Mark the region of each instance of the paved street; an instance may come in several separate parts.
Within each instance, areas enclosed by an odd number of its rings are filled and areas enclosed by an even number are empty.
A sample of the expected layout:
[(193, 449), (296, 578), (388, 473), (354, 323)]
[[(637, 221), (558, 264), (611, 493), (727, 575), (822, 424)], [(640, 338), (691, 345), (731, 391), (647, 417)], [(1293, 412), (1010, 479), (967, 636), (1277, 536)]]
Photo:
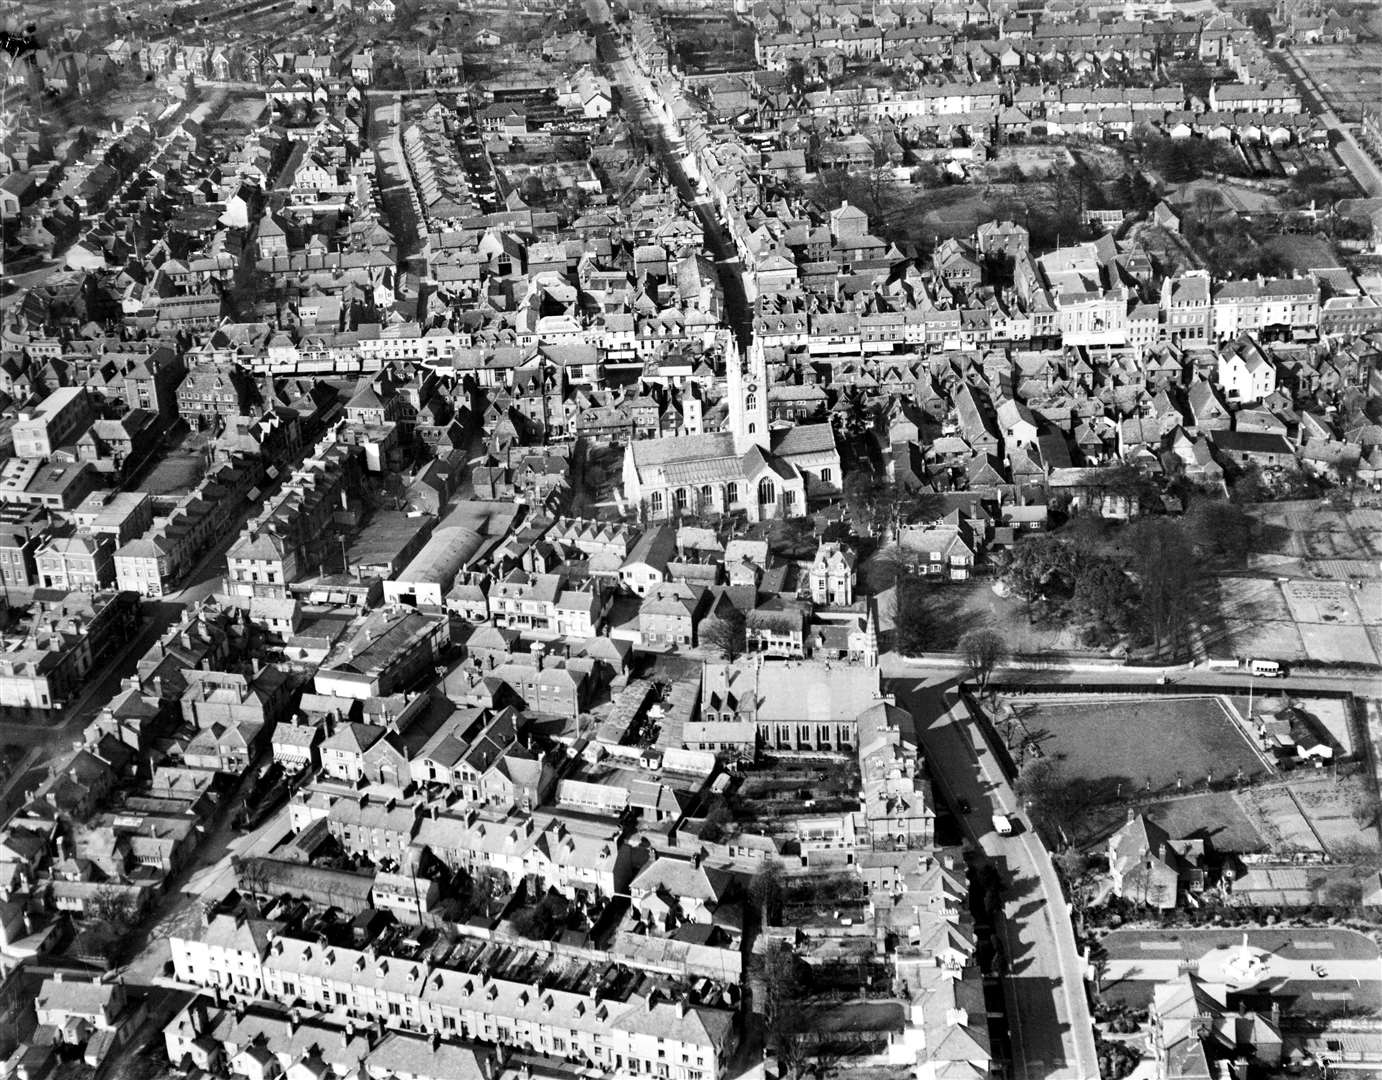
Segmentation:
[(715, 259), (724, 296), (725, 322), (733, 328), (741, 348), (747, 346), (752, 332), (752, 318), (737, 252), (711, 202), (697, 191), (674, 148), (680, 141), (680, 135), (650, 78), (632, 61), (613, 28), (611, 14), (606, 0), (585, 0), (585, 9), (596, 29), (602, 56), (622, 95), (622, 107), (633, 116), (645, 132), (656, 135), (661, 160), (667, 175), (688, 207), (696, 214), (704, 229), (707, 248)]
[(171, 957), (167, 939), (174, 934), (193, 932), (202, 923), (202, 904), (221, 900), (236, 884), (231, 864), (233, 857), (246, 854), (267, 855), (286, 837), (288, 826), (286, 813), (274, 813), (259, 827), (243, 834), (237, 833), (230, 824), (252, 788), (257, 770), (252, 768), (242, 778), (236, 790), (225, 799), (210, 821), (193, 859), (168, 886), (151, 916), (141, 928), (142, 939), (137, 956), (122, 969), (122, 975), (131, 983), (152, 984), (162, 977), (163, 965)]
[[(992, 676), (993, 685), (1005, 689), (1042, 688), (1063, 689), (1091, 686), (1125, 690), (1140, 687), (1156, 690), (1159, 679), (1164, 673), (1167, 685), (1179, 693), (1240, 691), (1246, 694), (1250, 686), (1260, 693), (1290, 691), (1352, 692), (1362, 695), (1382, 695), (1382, 678), (1351, 671), (1337, 671), (1306, 674), (1292, 674), (1286, 678), (1252, 677), (1244, 670), (1221, 670), (1183, 665), (1159, 668), (1113, 666), (1073, 670), (1067, 667), (1031, 668), (1002, 663)], [(923, 659), (915, 660), (893, 653), (884, 653), (881, 659), (885, 677), (906, 677), (943, 678), (969, 674), (961, 663), (941, 664)]]
[(186, 607), (213, 594), (223, 573), (225, 553), (238, 534), (238, 528), (226, 532), (201, 558), (180, 590), (159, 599), (145, 599), (141, 605), (141, 629), (106, 665), (101, 675), (86, 684), (78, 695), (60, 712), (0, 710), (0, 742), (29, 746), (61, 743), (80, 736), (81, 731), (119, 690), (122, 680), (135, 672), (138, 661), (168, 627), (178, 620)]
[(1019, 1080), (1096, 1080), (1098, 1073), (1091, 1020), (1069, 912), (1048, 853), (1034, 834), (1026, 830), (1005, 838), (992, 831), (991, 814), (1014, 812), (1017, 801), (998, 763), (960, 708), (950, 709), (944, 693), (957, 685), (954, 671), (938, 677), (897, 679), (889, 684), (900, 705), (911, 711), (939, 796), (954, 805), (964, 798), (972, 807), (962, 823), (1003, 881), (1002, 944), (1008, 971), (1003, 980), (1012, 1050), (1012, 1076)]

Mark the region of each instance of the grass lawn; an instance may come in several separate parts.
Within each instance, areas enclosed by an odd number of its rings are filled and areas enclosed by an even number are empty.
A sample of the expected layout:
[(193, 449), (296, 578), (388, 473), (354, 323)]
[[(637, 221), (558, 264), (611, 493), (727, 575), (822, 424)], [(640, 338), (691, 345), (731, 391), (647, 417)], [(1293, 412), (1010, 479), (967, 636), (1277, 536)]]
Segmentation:
[(1015, 704), (1016, 711), (1048, 757), (1053, 758), (1066, 778), (1098, 781), (1114, 795), (1120, 784), (1122, 796), (1134, 790), (1173, 791), (1179, 776), (1187, 790), (1203, 783), (1211, 769), (1215, 780), (1227, 779), (1241, 769), (1245, 778), (1269, 773), (1269, 768), (1215, 697), (1120, 699), (1086, 702)]

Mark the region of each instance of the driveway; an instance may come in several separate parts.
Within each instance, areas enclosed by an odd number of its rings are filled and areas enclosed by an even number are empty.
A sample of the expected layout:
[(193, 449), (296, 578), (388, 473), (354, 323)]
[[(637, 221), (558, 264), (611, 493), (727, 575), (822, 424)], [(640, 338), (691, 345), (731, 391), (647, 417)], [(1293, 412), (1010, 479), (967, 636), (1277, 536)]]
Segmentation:
[(1037, 836), (1028, 831), (1002, 837), (991, 829), (991, 814), (1015, 812), (1017, 802), (1000, 766), (960, 704), (953, 703), (954, 673), (940, 680), (896, 679), (889, 682), (899, 704), (911, 711), (938, 795), (955, 807), (962, 798), (973, 808), (961, 822), (1003, 882), (1002, 945), (1006, 970), (1002, 977), (1012, 1051), (1012, 1076), (1017, 1080), (1097, 1080), (1099, 1071), (1084, 982), (1084, 966), (1077, 955), (1070, 915), (1050, 858)]

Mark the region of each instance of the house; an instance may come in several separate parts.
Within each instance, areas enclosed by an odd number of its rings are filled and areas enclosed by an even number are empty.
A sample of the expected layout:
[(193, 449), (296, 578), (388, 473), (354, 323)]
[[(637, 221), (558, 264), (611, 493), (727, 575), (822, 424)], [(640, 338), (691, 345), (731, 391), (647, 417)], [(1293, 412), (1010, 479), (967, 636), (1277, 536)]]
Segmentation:
[(1281, 469), (1289, 467), (1295, 460), (1295, 453), (1289, 441), (1283, 435), (1263, 432), (1221, 431), (1211, 432), (1210, 438), (1215, 451), (1239, 467), (1254, 465), (1271, 469)]
[(806, 655), (807, 609), (803, 604), (779, 597), (772, 597), (747, 613), (745, 621), (745, 645), (748, 652), (783, 658), (801, 658)]
[(819, 606), (849, 607), (854, 601), (855, 557), (853, 552), (834, 541), (822, 543), (818, 549), (809, 573), (812, 602)]
[(657, 525), (646, 530), (630, 548), (619, 570), (619, 580), (624, 587), (638, 596), (645, 597), (669, 580), (668, 565), (675, 558), (677, 550), (675, 527), (665, 525)]
[(1276, 389), (1276, 368), (1254, 341), (1237, 342), (1221, 351), (1218, 366), (1218, 384), (1230, 403), (1248, 404), (1258, 402), (1271, 395)]
[(1141, 815), (1131, 816), (1129, 821), (1107, 840), (1107, 853), (1112, 894), (1135, 903), (1165, 910), (1176, 908), (1184, 897), (1201, 892), (1205, 884), (1205, 842), (1200, 839), (1172, 840), (1166, 830)]
[(698, 858), (689, 860), (657, 856), (644, 866), (629, 885), (629, 894), (632, 906), (652, 933), (669, 934), (685, 923), (729, 925), (737, 934), (742, 925), (742, 912), (738, 904), (726, 904), (734, 889), (733, 877), (725, 871), (704, 866)]
[(324, 727), (313, 723), (284, 723), (275, 725), (271, 740), (271, 747), (274, 761), (283, 766), (286, 772), (293, 774), (317, 766), (319, 758), (319, 747), (325, 736)]
[(659, 586), (643, 599), (639, 607), (638, 620), (640, 638), (645, 646), (674, 648), (678, 646), (689, 647), (695, 644), (698, 615), (702, 607), (703, 591), (682, 581)]
[(59, 1043), (84, 1044), (97, 1032), (116, 1032), (121, 1028), (126, 1008), (125, 988), (121, 982), (94, 982), (65, 977), (60, 974), (44, 978), (34, 1002), (38, 1024), (55, 1028)]
[(1254, 716), (1253, 721), (1262, 749), (1288, 764), (1308, 763), (1319, 767), (1333, 760), (1334, 749), (1327, 733), (1313, 715), (1297, 705), (1289, 705), (1274, 713), (1262, 713)]
[(1281, 1068), (1283, 1044), (1279, 1014), (1275, 1007), (1267, 1014), (1239, 1005), (1229, 1007), (1227, 986), (1207, 982), (1188, 970), (1172, 981), (1155, 986), (1149, 1012), (1150, 1040), (1157, 1080), (1212, 1080), (1239, 1069), (1269, 1072)]
[(956, 520), (940, 522), (931, 525), (905, 526), (899, 531), (898, 546), (905, 557), (915, 563), (918, 572), (951, 580), (966, 580), (972, 576), (980, 550), (966, 522)]

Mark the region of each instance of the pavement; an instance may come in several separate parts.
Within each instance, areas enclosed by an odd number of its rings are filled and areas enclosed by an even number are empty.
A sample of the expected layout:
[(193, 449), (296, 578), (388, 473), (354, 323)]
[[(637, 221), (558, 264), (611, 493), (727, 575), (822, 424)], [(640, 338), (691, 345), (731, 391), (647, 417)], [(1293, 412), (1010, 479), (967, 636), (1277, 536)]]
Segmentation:
[(154, 985), (162, 978), (163, 966), (171, 957), (169, 937), (190, 932), (203, 924), (202, 904), (219, 902), (236, 884), (232, 864), (233, 857), (249, 854), (268, 855), (286, 836), (289, 826), (286, 809), (269, 816), (262, 825), (241, 835), (230, 824), (254, 785), (259, 765), (247, 769), (233, 792), (223, 799), (208, 822), (191, 861), (168, 882), (151, 916), (142, 924), (136, 954), (121, 970), (121, 976), (132, 984)]
[(888, 686), (916, 721), (918, 737), (939, 794), (955, 807), (962, 798), (973, 808), (960, 822), (984, 856), (999, 872), (1004, 903), (1000, 927), (1006, 970), (1002, 980), (1012, 1052), (1012, 1080), (1098, 1080), (1099, 1068), (1084, 981), (1084, 965), (1077, 953), (1072, 922), (1050, 855), (1032, 831), (1002, 837), (991, 829), (991, 814), (1016, 812), (1018, 803), (999, 763), (963, 709), (946, 698), (957, 684), (954, 670), (925, 677), (894, 678)]

